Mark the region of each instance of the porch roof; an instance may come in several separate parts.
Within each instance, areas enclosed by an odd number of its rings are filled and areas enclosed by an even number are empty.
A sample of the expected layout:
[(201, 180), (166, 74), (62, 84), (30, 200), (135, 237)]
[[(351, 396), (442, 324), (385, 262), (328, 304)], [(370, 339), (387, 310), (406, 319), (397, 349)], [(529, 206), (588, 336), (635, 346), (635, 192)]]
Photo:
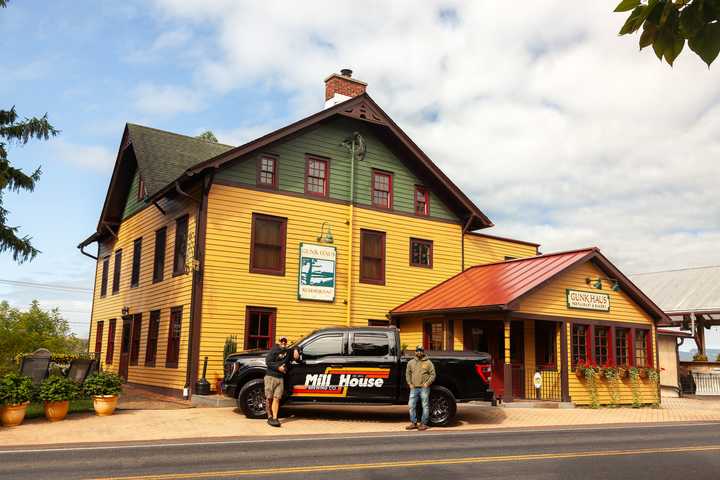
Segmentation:
[(600, 252), (597, 247), (583, 249), (540, 255), (531, 257), (471, 267), (391, 310), (390, 317), (397, 317), (415, 314), (427, 314), (498, 310), (512, 310), (515, 303), (522, 297), (534, 291), (562, 272), (574, 266), (591, 260), (607, 274), (617, 280), (623, 290), (656, 320), (668, 320), (667, 316), (605, 257)]

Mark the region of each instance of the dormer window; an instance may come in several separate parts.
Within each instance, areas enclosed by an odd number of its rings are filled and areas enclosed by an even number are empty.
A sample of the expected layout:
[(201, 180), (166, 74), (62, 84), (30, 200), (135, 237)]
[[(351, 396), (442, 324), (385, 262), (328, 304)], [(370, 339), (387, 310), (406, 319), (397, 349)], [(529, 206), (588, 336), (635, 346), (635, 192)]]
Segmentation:
[(277, 172), (277, 158), (267, 155), (263, 155), (258, 159), (257, 185), (266, 188), (277, 189), (277, 183), (278, 179)]
[(137, 194), (137, 200), (139, 201), (143, 201), (146, 197), (147, 195), (145, 183), (141, 176), (139, 178)]
[(414, 202), (415, 214), (421, 216), (429, 216), (429, 191), (424, 187), (420, 186), (416, 186)]

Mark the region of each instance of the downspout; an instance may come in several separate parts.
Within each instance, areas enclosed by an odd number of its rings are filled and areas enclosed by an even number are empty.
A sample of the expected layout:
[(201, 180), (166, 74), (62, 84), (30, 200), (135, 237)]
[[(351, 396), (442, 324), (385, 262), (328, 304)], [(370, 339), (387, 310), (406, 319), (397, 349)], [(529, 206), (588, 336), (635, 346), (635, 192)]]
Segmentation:
[(98, 257), (92, 255), (84, 251), (85, 245), (82, 245), (80, 248), (80, 253), (96, 261), (98, 260)]
[(354, 183), (355, 178), (354, 174), (355, 154), (355, 140), (352, 136), (351, 143), (350, 183), (350, 197), (348, 217), (348, 274), (347, 278), (348, 286), (346, 310), (346, 321), (348, 326), (351, 326), (353, 278), (353, 237), (354, 233), (353, 229), (354, 209)]
[(469, 229), (471, 223), (475, 215), (471, 214), (463, 228), (461, 234), (461, 271), (465, 271), (464, 238), (466, 233)]

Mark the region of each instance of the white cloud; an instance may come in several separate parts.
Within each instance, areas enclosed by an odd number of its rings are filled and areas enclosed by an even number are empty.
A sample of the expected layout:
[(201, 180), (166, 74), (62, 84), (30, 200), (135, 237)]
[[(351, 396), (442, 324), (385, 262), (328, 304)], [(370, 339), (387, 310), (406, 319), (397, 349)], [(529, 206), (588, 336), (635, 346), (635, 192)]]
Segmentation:
[[(720, 263), (720, 190), (716, 185), (720, 172), (720, 83), (716, 65), (710, 70), (687, 48), (672, 69), (659, 63), (651, 51), (637, 52), (638, 37), (617, 37), (624, 15), (612, 13), (612, 4), (588, 1), (576, 8), (561, 0), (523, 3), (489, 1), (385, 2), (307, 2), (292, 9), (286, 2), (255, 2), (191, 0), (155, 0), (162, 16), (209, 33), (207, 54), (195, 67), (195, 80), (214, 95), (245, 88), (287, 99), (292, 120), (321, 109), (323, 77), (348, 65), (369, 85), (369, 92), (498, 225), (494, 230), (543, 243), (543, 251), (598, 245), (627, 272)], [(265, 125), (246, 125), (236, 131), (220, 134), (235, 144), (265, 131)]]
[(52, 149), (56, 157), (65, 162), (85, 168), (89, 168), (99, 172), (109, 172), (113, 167), (115, 160), (115, 156), (110, 150), (105, 147), (93, 145), (85, 145), (67, 142), (61, 139), (57, 139), (52, 142)]
[(204, 106), (204, 102), (199, 92), (189, 88), (172, 85), (163, 85), (146, 84), (138, 86), (133, 93), (134, 101), (134, 106), (139, 112), (150, 115), (169, 116), (185, 112), (195, 112), (201, 110)]

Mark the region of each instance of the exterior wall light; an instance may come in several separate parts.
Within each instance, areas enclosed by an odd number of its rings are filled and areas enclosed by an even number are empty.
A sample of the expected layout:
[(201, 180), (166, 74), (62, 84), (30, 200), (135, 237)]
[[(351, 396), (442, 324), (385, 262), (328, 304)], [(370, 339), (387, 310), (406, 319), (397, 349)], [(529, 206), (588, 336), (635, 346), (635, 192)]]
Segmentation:
[[(331, 225), (327, 222), (322, 222), (320, 234), (317, 238), (318, 242), (328, 243), (333, 244), (334, 240), (331, 229)], [(324, 229), (327, 224), (327, 231)]]
[(599, 277), (594, 279), (589, 277), (585, 278), (585, 283), (596, 289), (601, 290), (603, 289), (602, 281), (611, 282), (611, 290), (618, 293), (621, 289), (618, 279), (605, 278)]

